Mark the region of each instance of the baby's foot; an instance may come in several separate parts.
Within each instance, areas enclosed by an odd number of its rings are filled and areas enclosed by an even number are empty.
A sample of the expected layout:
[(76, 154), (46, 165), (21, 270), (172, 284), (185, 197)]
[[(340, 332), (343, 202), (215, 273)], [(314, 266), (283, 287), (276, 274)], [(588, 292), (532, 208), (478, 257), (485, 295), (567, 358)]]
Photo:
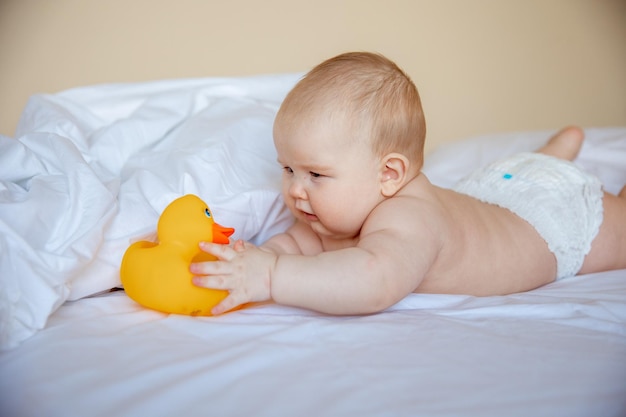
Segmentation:
[(584, 139), (584, 134), (583, 130), (575, 126), (570, 126), (562, 129), (551, 137), (546, 145), (536, 151), (538, 152), (555, 157), (572, 161), (576, 158), (582, 146)]

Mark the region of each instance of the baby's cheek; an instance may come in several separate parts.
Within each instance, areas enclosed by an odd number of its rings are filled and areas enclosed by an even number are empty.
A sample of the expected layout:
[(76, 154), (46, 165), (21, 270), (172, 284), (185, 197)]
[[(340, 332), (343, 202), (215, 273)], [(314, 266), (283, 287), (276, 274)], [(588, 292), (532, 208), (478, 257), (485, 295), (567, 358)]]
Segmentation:
[(295, 208), (295, 203), (293, 199), (289, 197), (285, 197), (284, 200), (285, 204), (290, 211), (291, 213), (295, 215), (297, 212), (297, 210)]

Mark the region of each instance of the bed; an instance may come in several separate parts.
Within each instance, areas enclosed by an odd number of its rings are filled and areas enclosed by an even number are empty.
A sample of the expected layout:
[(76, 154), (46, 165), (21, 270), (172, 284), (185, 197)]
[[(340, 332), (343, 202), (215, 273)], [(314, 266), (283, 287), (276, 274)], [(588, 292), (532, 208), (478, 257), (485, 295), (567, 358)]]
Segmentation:
[[(202, 78), (91, 86), (33, 96), (24, 110), (14, 138), (0, 136), (0, 336), (0, 404), (2, 416), (475, 416), (626, 416), (626, 269), (569, 278), (526, 293), (494, 297), (411, 294), (381, 314), (337, 317), (263, 302), (219, 317), (193, 317), (164, 314), (141, 307), (119, 290), (119, 264), (124, 251), (132, 241), (153, 238), (158, 215), (172, 199), (189, 192), (204, 198), (221, 224), (236, 228), (234, 237), (259, 243), (292, 224), (280, 197), (278, 171), (271, 136), (272, 119), (282, 99), (301, 74), (281, 74), (235, 78)], [(468, 138), (439, 146), (427, 156), (424, 171), (435, 184), (448, 187), (475, 167), (507, 154), (540, 146), (552, 131), (526, 131)], [(586, 129), (587, 139), (577, 163), (599, 176), (609, 191), (617, 192), (626, 181), (626, 127)]]

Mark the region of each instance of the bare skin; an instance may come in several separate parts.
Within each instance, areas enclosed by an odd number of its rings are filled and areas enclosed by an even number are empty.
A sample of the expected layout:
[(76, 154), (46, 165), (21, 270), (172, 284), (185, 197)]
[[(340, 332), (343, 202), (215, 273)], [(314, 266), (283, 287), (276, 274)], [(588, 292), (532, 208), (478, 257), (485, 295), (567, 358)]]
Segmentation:
[[(554, 281), (556, 273), (556, 260), (545, 242), (531, 225), (510, 211), (434, 185), (402, 155), (391, 154), (379, 159), (365, 149), (355, 151), (354, 144), (350, 144), (350, 153), (361, 152), (353, 162), (337, 138), (327, 131), (310, 131), (286, 139), (279, 129), (274, 135), (280, 162), (286, 166), (283, 194), (297, 221), (286, 233), (275, 236), (260, 248), (240, 240), (232, 247), (207, 243), (201, 245), (202, 249), (218, 257), (221, 261), (191, 264), (195, 285), (231, 291), (230, 295), (212, 311), (219, 314), (247, 302), (273, 300), (282, 304), (297, 306), (332, 314), (363, 314), (384, 310), (412, 292), (435, 293), (458, 293), (482, 296), (506, 294), (530, 290)], [(605, 192), (603, 224), (579, 273), (626, 268), (626, 192), (623, 188), (618, 197)], [(566, 128), (556, 134), (539, 152), (570, 160), (575, 158), (583, 142), (583, 132), (577, 128)], [(339, 147), (333, 152), (322, 152), (330, 147)], [(372, 197), (358, 199), (356, 195)]]

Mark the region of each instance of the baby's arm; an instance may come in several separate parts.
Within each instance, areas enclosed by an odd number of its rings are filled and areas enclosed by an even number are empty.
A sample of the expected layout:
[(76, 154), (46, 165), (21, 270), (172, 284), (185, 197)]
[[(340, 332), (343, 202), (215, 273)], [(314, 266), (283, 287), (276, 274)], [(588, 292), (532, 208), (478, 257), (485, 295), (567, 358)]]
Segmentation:
[(313, 255), (322, 251), (322, 245), (318, 236), (312, 231), (308, 225), (298, 221), (285, 232), (274, 236), (260, 246), (277, 254), (292, 254)]
[(388, 253), (375, 252), (359, 246), (322, 253), (313, 257), (288, 255), (279, 256), (272, 273), (271, 284), (271, 294), (276, 303), (297, 306), (331, 314), (367, 314), (381, 311), (394, 304), (411, 292), (419, 285), (418, 272), (412, 269), (401, 270), (396, 266), (402, 263), (396, 260)]
[(248, 243), (238, 242), (232, 247), (210, 244), (203, 246), (204, 250), (218, 257), (222, 261), (194, 264), (191, 271), (202, 276), (193, 279), (197, 285), (230, 291), (230, 295), (212, 311), (218, 314), (250, 301), (264, 301), (272, 298), (280, 304), (297, 306), (332, 314), (365, 314), (383, 310), (415, 290), (434, 261), (437, 253), (436, 235), (429, 232), (428, 226), (405, 220), (408, 215), (415, 217), (414, 212), (392, 210), (395, 204), (388, 204), (389, 210), (379, 209), (364, 225), (359, 243), (354, 247), (309, 255), (302, 248), (299, 252), (292, 250), (300, 243), (283, 236), (268, 243), (268, 247), (257, 247)]
[(367, 314), (381, 311), (396, 303), (418, 287), (437, 258), (441, 245), (441, 229), (437, 221), (438, 216), (425, 204), (421, 204), (401, 198), (393, 198), (378, 206), (363, 226), (358, 244), (354, 247), (333, 251), (324, 252), (312, 257), (287, 255), (278, 257), (271, 280), (272, 299), (281, 304), (292, 305), (332, 314)]

